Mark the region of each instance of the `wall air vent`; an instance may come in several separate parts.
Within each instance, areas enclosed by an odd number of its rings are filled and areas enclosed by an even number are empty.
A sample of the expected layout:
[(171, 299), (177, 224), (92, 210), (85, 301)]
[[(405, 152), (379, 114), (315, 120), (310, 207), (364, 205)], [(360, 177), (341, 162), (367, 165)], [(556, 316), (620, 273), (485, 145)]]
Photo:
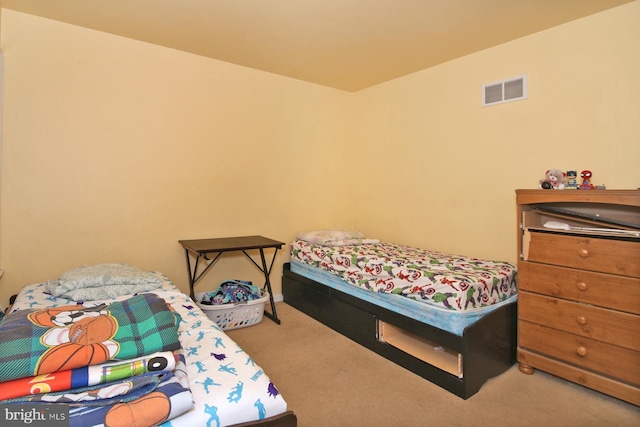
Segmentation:
[(523, 75), (501, 81), (483, 85), (482, 98), (482, 105), (485, 106), (520, 100), (527, 99), (527, 76)]

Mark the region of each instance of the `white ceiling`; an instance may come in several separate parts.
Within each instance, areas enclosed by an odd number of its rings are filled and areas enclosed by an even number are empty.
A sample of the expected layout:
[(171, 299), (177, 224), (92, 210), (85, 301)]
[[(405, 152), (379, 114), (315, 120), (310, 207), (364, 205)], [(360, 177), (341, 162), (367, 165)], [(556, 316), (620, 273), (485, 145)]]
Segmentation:
[(635, 0), (0, 0), (2, 7), (180, 50), (347, 91), (356, 91), (478, 51)]

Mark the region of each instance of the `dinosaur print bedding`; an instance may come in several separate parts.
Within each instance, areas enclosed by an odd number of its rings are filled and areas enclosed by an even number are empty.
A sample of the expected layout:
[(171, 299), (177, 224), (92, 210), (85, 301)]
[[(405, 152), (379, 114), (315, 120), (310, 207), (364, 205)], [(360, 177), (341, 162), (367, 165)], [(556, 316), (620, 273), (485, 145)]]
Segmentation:
[[(15, 391), (14, 385), (22, 379), (4, 373), (10, 365), (0, 361), (0, 369), (4, 382), (0, 382), (0, 405), (19, 402), (56, 402), (61, 405), (68, 405), (70, 426), (110, 425), (109, 419), (122, 420), (123, 414), (137, 416), (135, 411), (142, 415), (127, 425), (161, 425), (165, 427), (224, 426), (259, 420), (285, 412), (288, 406), (275, 386), (261, 368), (184, 294), (162, 274), (153, 272), (162, 282), (162, 286), (150, 292), (137, 295), (122, 295), (107, 301), (91, 301), (83, 306), (99, 307), (95, 311), (105, 314), (109, 309), (149, 300), (162, 308), (162, 315), (173, 320), (173, 328), (162, 326), (172, 321), (159, 322), (153, 332), (162, 337), (149, 338), (152, 334), (147, 335), (143, 343), (135, 339), (139, 353), (131, 352), (119, 359), (115, 358), (92, 365), (69, 367), (42, 375), (37, 362), (29, 361), (29, 371), (22, 369), (23, 381), (46, 377), (52, 387), (46, 386), (46, 393), (30, 389), (29, 394)], [(0, 324), (1, 330), (12, 317), (24, 319), (31, 313), (68, 306), (80, 307), (83, 303), (55, 297), (48, 293), (44, 283), (23, 287), (12, 307), (12, 311)], [(128, 313), (129, 324), (122, 318), (122, 324), (129, 332), (141, 326), (140, 317), (145, 310), (136, 305), (135, 314)], [(100, 334), (91, 342), (97, 349), (96, 353), (101, 355), (101, 346), (117, 348), (116, 333), (106, 339)], [(36, 359), (52, 348), (38, 337)], [(78, 335), (73, 333), (62, 333), (62, 342), (76, 344), (67, 337)], [(157, 339), (168, 344), (164, 346), (149, 342)], [(102, 321), (111, 332), (110, 321)], [(34, 342), (35, 333), (26, 339)], [(4, 348), (0, 355), (8, 354)], [(41, 314), (40, 318), (52, 318)], [(119, 395), (123, 388), (128, 390)]]
[(515, 265), (505, 262), (484, 260), (448, 254), (391, 243), (383, 242), (367, 244), (348, 244), (329, 246), (296, 239), (290, 246), (291, 259), (334, 274), (347, 283), (372, 292), (395, 294), (452, 311), (463, 311), (480, 309), (506, 300), (517, 293), (517, 274)]

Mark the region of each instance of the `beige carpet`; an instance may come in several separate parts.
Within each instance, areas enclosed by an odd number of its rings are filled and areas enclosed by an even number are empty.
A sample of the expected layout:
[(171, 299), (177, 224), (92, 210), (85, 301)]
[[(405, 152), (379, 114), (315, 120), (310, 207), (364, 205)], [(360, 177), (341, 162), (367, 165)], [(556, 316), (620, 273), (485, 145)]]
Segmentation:
[(277, 303), (277, 312), (282, 322), (279, 326), (266, 317), (260, 324), (246, 328), (228, 331), (229, 335), (264, 369), (297, 416), (299, 427), (334, 426), (346, 427), (405, 426), (530, 426), (541, 427), (566, 426), (640, 426), (640, 408), (616, 399), (538, 371), (532, 376), (521, 374), (515, 364), (510, 370), (486, 383), (476, 395), (464, 400), (368, 350), (284, 303)]

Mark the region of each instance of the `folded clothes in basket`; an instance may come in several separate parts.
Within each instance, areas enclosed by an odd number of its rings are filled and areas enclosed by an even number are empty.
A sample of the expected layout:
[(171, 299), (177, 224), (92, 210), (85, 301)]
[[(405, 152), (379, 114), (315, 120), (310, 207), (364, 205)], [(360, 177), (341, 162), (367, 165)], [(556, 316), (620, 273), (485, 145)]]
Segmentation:
[(240, 303), (258, 299), (262, 297), (259, 287), (253, 286), (251, 281), (235, 280), (225, 280), (216, 290), (202, 294), (201, 304), (212, 305), (234, 303)]

